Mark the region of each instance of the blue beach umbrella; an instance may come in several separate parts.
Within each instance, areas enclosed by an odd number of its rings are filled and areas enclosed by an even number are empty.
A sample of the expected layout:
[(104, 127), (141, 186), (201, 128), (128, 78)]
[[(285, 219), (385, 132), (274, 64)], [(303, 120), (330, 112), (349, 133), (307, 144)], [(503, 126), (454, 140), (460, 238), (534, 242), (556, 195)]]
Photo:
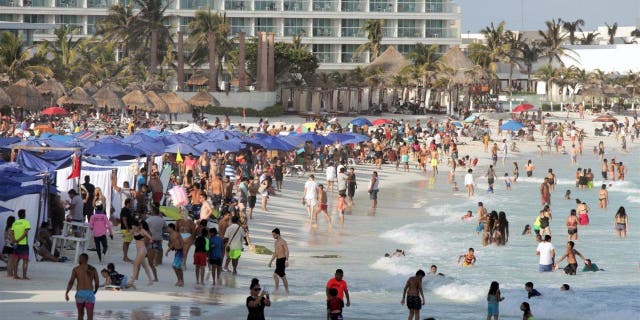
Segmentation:
[(470, 123), (476, 120), (477, 116), (474, 114), (473, 114), (470, 116), (465, 119), (464, 118), (464, 122)]
[(368, 119), (360, 117), (361, 118), (356, 118), (351, 120), (349, 123), (356, 126), (363, 126), (365, 125), (372, 126), (372, 124)]
[(206, 150), (211, 153), (211, 152), (215, 152), (219, 149), (222, 151), (226, 151), (235, 152), (240, 150), (243, 146), (243, 141), (238, 139), (227, 139), (229, 140), (208, 141), (202, 142), (194, 146), (195, 149), (203, 152)]
[(296, 148), (295, 144), (291, 143), (287, 139), (274, 136), (260, 136), (262, 137), (257, 137), (250, 139), (245, 140), (246, 142), (251, 143), (257, 144), (268, 150), (276, 150), (287, 151), (292, 150)]
[(98, 143), (93, 146), (85, 150), (84, 153), (85, 155), (96, 156), (112, 159), (117, 158), (135, 158), (146, 155), (144, 151), (138, 148), (134, 147), (121, 143)]
[(165, 147), (164, 152), (171, 153), (176, 153), (180, 152), (180, 154), (185, 155), (190, 153), (195, 156), (199, 156), (203, 153), (188, 144), (182, 143), (176, 143)]
[(508, 121), (500, 126), (500, 129), (503, 130), (515, 131), (520, 129), (524, 127), (524, 126), (521, 122), (515, 121)]
[(283, 139), (293, 145), (298, 145), (305, 142), (309, 141), (315, 146), (319, 144), (324, 145), (328, 145), (333, 144), (333, 141), (323, 136), (316, 133), (309, 132), (301, 134), (290, 134)]

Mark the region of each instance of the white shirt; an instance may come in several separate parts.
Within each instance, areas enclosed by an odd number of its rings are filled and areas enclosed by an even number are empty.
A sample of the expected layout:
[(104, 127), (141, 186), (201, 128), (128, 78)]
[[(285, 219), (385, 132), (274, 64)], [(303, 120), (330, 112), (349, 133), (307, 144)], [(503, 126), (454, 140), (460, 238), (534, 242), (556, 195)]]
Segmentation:
[(316, 182), (312, 180), (308, 180), (305, 184), (304, 195), (304, 199), (309, 200), (316, 200), (317, 198), (317, 184)]
[(548, 242), (540, 242), (537, 248), (537, 252), (539, 252), (539, 264), (542, 265), (549, 265), (553, 264), (553, 257), (552, 252), (554, 249), (552, 243)]
[(328, 166), (326, 169), (326, 177), (327, 181), (332, 181), (336, 179), (336, 170), (335, 166)]
[(337, 180), (337, 189), (340, 190), (346, 190), (347, 186), (346, 185), (347, 175), (344, 173), (338, 173)]
[[(224, 237), (229, 239), (229, 246), (230, 250), (237, 250), (242, 249), (242, 243), (243, 239), (245, 236), (244, 231), (240, 225), (236, 224), (231, 224), (226, 230)], [(236, 234), (236, 230), (238, 230), (237, 232)], [(234, 236), (235, 233), (235, 238)]]
[(474, 184), (474, 180), (473, 175), (472, 173), (467, 173), (465, 176), (464, 180), (464, 184), (467, 185), (472, 185)]

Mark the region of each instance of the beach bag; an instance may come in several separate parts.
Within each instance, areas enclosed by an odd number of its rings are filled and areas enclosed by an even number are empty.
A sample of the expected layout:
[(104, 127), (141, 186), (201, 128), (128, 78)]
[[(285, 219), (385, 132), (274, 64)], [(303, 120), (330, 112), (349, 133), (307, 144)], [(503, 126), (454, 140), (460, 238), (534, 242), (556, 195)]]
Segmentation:
[(173, 188), (168, 191), (170, 195), (174, 205), (177, 206), (184, 206), (188, 204), (189, 203), (187, 195), (183, 187), (178, 186), (174, 186)]

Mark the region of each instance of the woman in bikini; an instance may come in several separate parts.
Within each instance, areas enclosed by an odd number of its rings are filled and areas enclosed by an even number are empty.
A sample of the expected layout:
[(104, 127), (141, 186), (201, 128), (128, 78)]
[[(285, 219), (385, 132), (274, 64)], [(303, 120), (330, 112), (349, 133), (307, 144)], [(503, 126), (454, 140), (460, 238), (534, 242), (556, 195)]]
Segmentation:
[(577, 215), (576, 209), (572, 209), (569, 216), (568, 216), (566, 220), (566, 224), (568, 235), (568, 240), (578, 240), (578, 225), (579, 221)]
[(602, 184), (601, 189), (599, 192), (598, 201), (599, 199), (599, 204), (600, 208), (606, 208), (608, 204), (608, 192), (606, 189), (606, 184)]
[(584, 202), (581, 202), (580, 199), (576, 199), (576, 203), (577, 205), (576, 210), (578, 214), (578, 220), (580, 225), (588, 225), (589, 223), (589, 218), (588, 213), (589, 209), (588, 205)]
[(628, 216), (627, 216), (625, 208), (621, 206), (618, 210), (615, 216), (614, 223), (614, 228), (616, 231), (617, 236), (622, 238), (626, 238), (626, 234), (628, 230)]
[(149, 233), (142, 228), (140, 222), (136, 221), (132, 222), (133, 232), (133, 238), (135, 241), (137, 252), (136, 256), (133, 262), (133, 274), (132, 285), (138, 278), (140, 267), (142, 266), (147, 276), (148, 284), (151, 285), (153, 284), (152, 277), (146, 258), (147, 254), (146, 244), (146, 240), (151, 241), (151, 237)]
[(519, 176), (519, 169), (517, 161), (512, 164), (514, 165), (513, 172), (513, 178), (512, 182), (515, 184)]
[[(188, 257), (189, 250), (194, 241), (193, 236), (195, 229), (194, 223), (186, 216), (182, 215), (180, 219), (177, 222), (177, 229), (181, 236), (183, 240), (183, 253), (184, 257)], [(182, 269), (185, 270), (186, 268), (186, 260), (188, 259), (183, 259), (182, 264)]]

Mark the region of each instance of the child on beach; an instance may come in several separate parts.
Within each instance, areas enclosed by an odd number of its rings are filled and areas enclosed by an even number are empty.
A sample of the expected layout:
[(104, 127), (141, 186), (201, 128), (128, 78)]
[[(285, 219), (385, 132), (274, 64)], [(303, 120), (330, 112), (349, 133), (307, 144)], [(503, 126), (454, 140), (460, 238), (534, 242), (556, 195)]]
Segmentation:
[(457, 263), (461, 263), (459, 262), (463, 259), (465, 260), (462, 262), (462, 266), (465, 267), (472, 266), (476, 263), (476, 258), (474, 254), (474, 250), (473, 248), (469, 248), (467, 253), (459, 256)]
[(346, 200), (345, 197), (347, 196), (341, 193), (338, 196), (337, 210), (339, 215), (341, 224), (344, 224), (344, 213), (346, 209)]
[(523, 320), (534, 320), (534, 316), (532, 314), (529, 303), (525, 302), (522, 302), (520, 309), (523, 313)]
[(507, 172), (506, 174), (505, 172), (504, 176), (504, 180), (506, 188), (507, 191), (511, 191), (511, 187), (512, 181)]
[(168, 224), (168, 228), (170, 236), (169, 243), (168, 247), (165, 253), (165, 256), (168, 256), (169, 252), (173, 250), (175, 251), (174, 261), (173, 259), (172, 267), (176, 275), (177, 279), (175, 286), (184, 286), (184, 281), (182, 268), (183, 256), (183, 249), (184, 243), (182, 238), (180, 234), (176, 229), (175, 223)]
[(487, 320), (490, 320), (493, 315), (493, 320), (497, 320), (499, 317), (499, 303), (505, 299), (501, 295), (499, 288), (499, 284), (497, 281), (493, 281), (490, 286), (490, 288), (487, 297), (488, 308), (487, 309)]
[(467, 220), (473, 217), (472, 212), (471, 210), (468, 210), (466, 214), (461, 217), (461, 220)]
[(565, 200), (570, 200), (571, 198), (571, 190), (567, 189), (569, 190), (566, 190), (565, 194), (564, 198), (565, 196)]
[(343, 300), (342, 300), (337, 297), (338, 291), (336, 288), (329, 288), (329, 294), (330, 298), (327, 301), (327, 307), (330, 319), (333, 320), (343, 320), (342, 313), (342, 309), (344, 308), (344, 304)]
[(207, 264), (208, 241), (208, 230), (205, 228), (200, 228), (200, 235), (196, 238), (195, 242), (194, 263), (195, 267), (196, 285), (204, 285), (204, 276)]
[(128, 281), (128, 277), (126, 275), (120, 274), (115, 270), (115, 266), (113, 263), (109, 263), (106, 269), (101, 270), (101, 275), (105, 278), (105, 282), (99, 286), (101, 287), (105, 287), (105, 289), (116, 290), (121, 290), (129, 288), (137, 289), (136, 288), (132, 281)]

